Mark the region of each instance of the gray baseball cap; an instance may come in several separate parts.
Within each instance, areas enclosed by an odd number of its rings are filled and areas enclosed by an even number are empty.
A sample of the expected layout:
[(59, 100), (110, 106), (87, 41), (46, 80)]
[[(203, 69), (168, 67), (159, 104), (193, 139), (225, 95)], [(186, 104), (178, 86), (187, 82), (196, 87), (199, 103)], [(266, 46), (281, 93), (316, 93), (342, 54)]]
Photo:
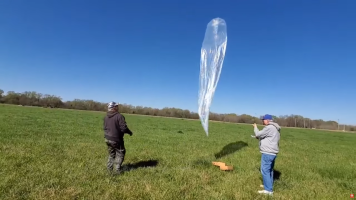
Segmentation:
[(108, 103), (107, 107), (108, 105), (108, 109), (113, 108), (119, 105), (119, 104), (113, 101), (109, 103)]

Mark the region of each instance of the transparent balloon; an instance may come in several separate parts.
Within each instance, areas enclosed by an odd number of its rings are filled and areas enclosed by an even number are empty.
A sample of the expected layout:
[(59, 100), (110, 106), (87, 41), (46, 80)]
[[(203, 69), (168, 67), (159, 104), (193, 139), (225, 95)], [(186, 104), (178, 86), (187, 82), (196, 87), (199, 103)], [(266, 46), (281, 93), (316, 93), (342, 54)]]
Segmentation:
[(208, 131), (208, 127), (210, 108), (215, 91), (219, 80), (222, 68), (226, 50), (227, 40), (227, 31), (226, 24), (224, 20), (220, 18), (214, 18), (208, 23), (205, 34), (201, 50), (200, 69), (200, 86), (199, 90), (198, 111), (199, 117), (201, 121), (202, 125), (207, 136), (209, 135)]

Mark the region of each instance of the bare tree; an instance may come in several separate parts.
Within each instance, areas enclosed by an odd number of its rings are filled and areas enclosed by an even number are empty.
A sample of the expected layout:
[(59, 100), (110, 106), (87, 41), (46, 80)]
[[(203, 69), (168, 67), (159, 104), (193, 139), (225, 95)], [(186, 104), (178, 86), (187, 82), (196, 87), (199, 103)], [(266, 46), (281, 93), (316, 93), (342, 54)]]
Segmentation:
[[(3, 90), (0, 89), (0, 103), (30, 106), (37, 106), (55, 108), (60, 108), (84, 110), (102, 111), (106, 111), (106, 103), (99, 102), (92, 100), (75, 99), (71, 101), (63, 102), (62, 98), (58, 96), (46, 94), (42, 94), (34, 91), (26, 91), (22, 93), (17, 93), (13, 91), (9, 91), (5, 95)], [(142, 106), (135, 106), (127, 104), (120, 104), (119, 107), (120, 112), (130, 114), (150, 115), (155, 116), (172, 117), (194, 119), (199, 119), (198, 113), (176, 108), (167, 107), (160, 109)], [(291, 127), (327, 129), (337, 130), (339, 125), (337, 121), (324, 121), (320, 119), (314, 119), (306, 118), (300, 115), (291, 115), (273, 116), (274, 120), (282, 126)], [(234, 123), (255, 123), (262, 124), (261, 120), (255, 116), (244, 114), (240, 114), (240, 115), (233, 113), (222, 114), (210, 112), (209, 117), (210, 120)], [(347, 131), (356, 131), (356, 126), (342, 125)]]

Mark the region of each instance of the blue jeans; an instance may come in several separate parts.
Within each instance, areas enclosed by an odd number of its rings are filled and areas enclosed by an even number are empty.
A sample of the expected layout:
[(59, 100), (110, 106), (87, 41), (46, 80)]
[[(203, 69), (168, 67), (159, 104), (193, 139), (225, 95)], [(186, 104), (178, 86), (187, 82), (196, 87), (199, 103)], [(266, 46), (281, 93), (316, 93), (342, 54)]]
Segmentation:
[(262, 153), (261, 160), (261, 172), (263, 180), (264, 189), (268, 191), (273, 192), (273, 170), (275, 162), (276, 156), (277, 155), (273, 155), (267, 154)]

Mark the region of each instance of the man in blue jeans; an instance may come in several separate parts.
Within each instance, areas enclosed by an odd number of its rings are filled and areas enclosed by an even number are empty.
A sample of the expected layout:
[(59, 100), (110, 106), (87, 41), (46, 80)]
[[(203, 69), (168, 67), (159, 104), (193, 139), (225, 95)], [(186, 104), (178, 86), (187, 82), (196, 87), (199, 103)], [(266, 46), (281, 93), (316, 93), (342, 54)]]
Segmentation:
[(254, 131), (256, 139), (259, 139), (259, 149), (262, 154), (261, 159), (261, 172), (263, 181), (263, 185), (260, 186), (265, 189), (257, 192), (263, 194), (268, 194), (273, 195), (273, 173), (274, 165), (276, 157), (279, 152), (279, 147), (280, 133), (281, 127), (277, 123), (273, 122), (272, 115), (267, 114), (260, 118), (265, 126), (261, 131), (258, 129), (256, 124), (254, 124)]

